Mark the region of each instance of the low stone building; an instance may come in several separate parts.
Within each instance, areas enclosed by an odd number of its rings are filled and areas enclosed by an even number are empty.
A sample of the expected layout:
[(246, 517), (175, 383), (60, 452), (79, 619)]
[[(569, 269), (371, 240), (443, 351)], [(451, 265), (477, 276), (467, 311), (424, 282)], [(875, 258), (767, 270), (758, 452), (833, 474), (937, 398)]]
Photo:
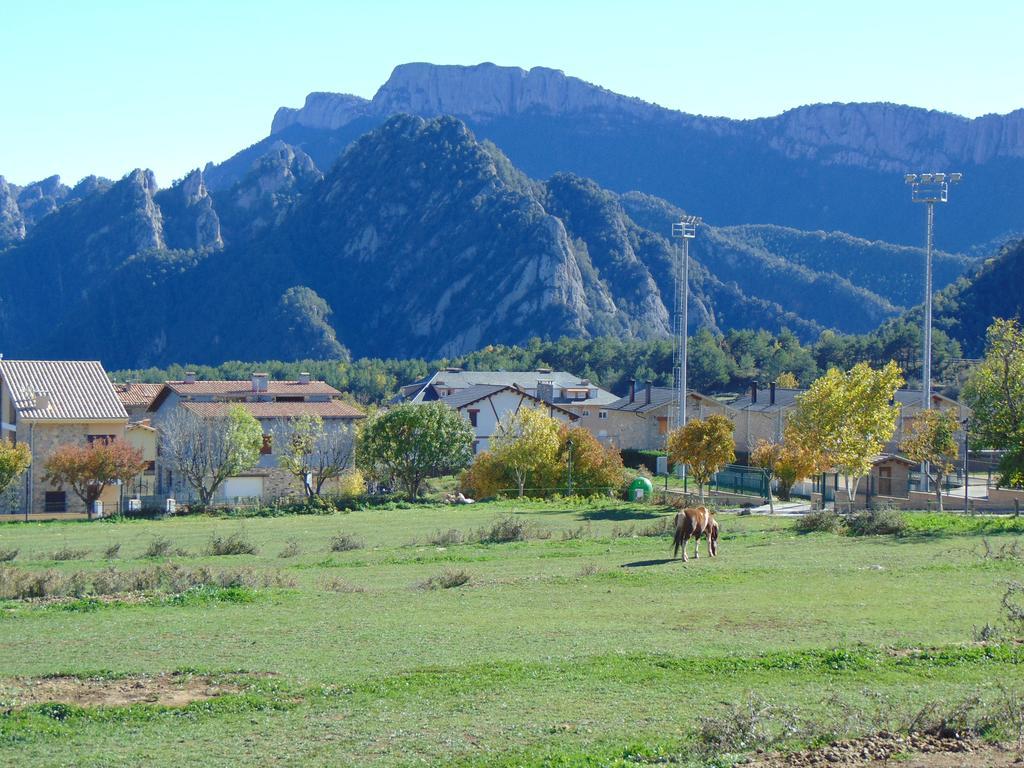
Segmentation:
[[(212, 418), (220, 416), (232, 405), (240, 405), (260, 422), (265, 435), (259, 463), (249, 471), (228, 479), (219, 490), (218, 502), (256, 499), (267, 501), (302, 492), (297, 478), (279, 466), (275, 437), (288, 420), (305, 415), (321, 417), (326, 429), (353, 429), (356, 422), (366, 416), (361, 410), (341, 400), (341, 392), (322, 381), (312, 381), (307, 374), (301, 374), (297, 381), (273, 381), (266, 373), (256, 372), (249, 381), (201, 381), (188, 372), (182, 381), (166, 382), (148, 408), (154, 426), (158, 431), (176, 409), (182, 408), (201, 417)], [(156, 466), (156, 494), (183, 501), (191, 499), (191, 492), (164, 457), (158, 456)]]
[[(603, 443), (620, 449), (653, 450), (665, 450), (667, 436), (677, 417), (674, 388), (654, 387), (650, 381), (638, 390), (635, 381), (630, 380), (628, 393), (595, 414), (596, 418), (582, 419), (581, 424), (586, 427)], [(727, 414), (728, 407), (713, 398), (692, 390), (687, 393), (687, 421), (708, 416), (714, 413)]]
[[(102, 365), (95, 361), (36, 361), (0, 360), (0, 407), (2, 439), (28, 444), (33, 462), (19, 482), (19, 491), (14, 503), (8, 503), (6, 511), (18, 513), (87, 513), (84, 503), (69, 488), (55, 487), (44, 480), (46, 460), (58, 446), (66, 444), (86, 445), (97, 440), (112, 441), (125, 439), (128, 415)], [(107, 509), (116, 509), (121, 493), (120, 487), (108, 486), (100, 499)]]
[(475, 454), (489, 449), (491, 440), (496, 432), (498, 422), (509, 414), (517, 412), (524, 407), (536, 408), (562, 423), (572, 423), (578, 419), (577, 415), (562, 406), (540, 398), (514, 386), (494, 385), (475, 385), (455, 392), (440, 399), (463, 416), (471, 425), (475, 434), (473, 446)]

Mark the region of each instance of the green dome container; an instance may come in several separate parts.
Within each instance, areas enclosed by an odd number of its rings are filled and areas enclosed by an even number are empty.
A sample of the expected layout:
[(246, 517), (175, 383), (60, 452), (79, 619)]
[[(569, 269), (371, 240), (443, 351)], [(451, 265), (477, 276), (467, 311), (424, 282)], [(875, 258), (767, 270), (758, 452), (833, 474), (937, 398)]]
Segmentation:
[(651, 498), (653, 493), (653, 485), (647, 477), (637, 476), (629, 486), (629, 500), (636, 501), (643, 501)]

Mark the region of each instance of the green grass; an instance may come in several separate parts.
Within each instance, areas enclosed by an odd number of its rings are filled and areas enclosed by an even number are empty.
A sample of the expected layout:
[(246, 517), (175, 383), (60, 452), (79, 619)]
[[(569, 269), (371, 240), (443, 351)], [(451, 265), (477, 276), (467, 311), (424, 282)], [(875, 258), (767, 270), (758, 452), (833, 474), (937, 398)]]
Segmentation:
[[(791, 519), (723, 515), (720, 558), (671, 563), (669, 538), (620, 535), (632, 525), (638, 532), (671, 513), (665, 509), (605, 501), (422, 506), (321, 516), (74, 523), (22, 523), (0, 526), (0, 548), (20, 550), (12, 567), (70, 572), (109, 567), (103, 551), (120, 543), (118, 569), (153, 567), (143, 555), (158, 535), (190, 555), (168, 558), (191, 567), (245, 567), (288, 575), (298, 586), (284, 589), (206, 588), (114, 605), (85, 597), (52, 605), (0, 602), (0, 764), (101, 766), (140, 765), (635, 765), (637, 760), (693, 751), (698, 720), (753, 692), (841, 731), (852, 710), (861, 713), (858, 723), (898, 722), (927, 702), (998, 696), (997, 681), (1020, 680), (1024, 648), (1010, 643), (985, 648), (971, 642), (974, 627), (999, 620), (1005, 582), (1024, 579), (1024, 562), (982, 558), (982, 536), (996, 545), (1021, 539), (1022, 520), (910, 514), (905, 535), (856, 537), (794, 532)], [(181, 671), (241, 674), (244, 691), (179, 708), (144, 705), (104, 708), (52, 704), (8, 709), (2, 691), (24, 677), (59, 674), (123, 676)], [(440, 531), (477, 532), (509, 513), (526, 518), (528, 540), (439, 546), (426, 543)], [(210, 539), (243, 533), (258, 554), (208, 555)], [(465, 571), (470, 581), (452, 590), (416, 588), (446, 571)], [(330, 541), (340, 530), (366, 543), (362, 549), (333, 552)], [(55, 562), (51, 556), (63, 546), (90, 550), (87, 559)], [(300, 554), (282, 560), (277, 554), (294, 539)], [(561, 537), (582, 528), (583, 538)]]

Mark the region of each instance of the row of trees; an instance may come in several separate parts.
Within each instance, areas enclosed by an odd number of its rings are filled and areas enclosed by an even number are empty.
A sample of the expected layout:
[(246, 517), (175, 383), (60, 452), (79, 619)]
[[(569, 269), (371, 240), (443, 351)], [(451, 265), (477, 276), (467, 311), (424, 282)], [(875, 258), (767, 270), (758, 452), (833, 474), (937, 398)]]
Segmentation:
[[(464, 355), (434, 360), (414, 359), (405, 360), (364, 358), (353, 360), (282, 362), (227, 362), (218, 366), (191, 366), (202, 379), (247, 379), (253, 369), (267, 370), (276, 378), (295, 378), (303, 370), (346, 392), (361, 403), (381, 403), (394, 395), (400, 385), (425, 377), (429, 372), (452, 365), (473, 370), (533, 370), (542, 367), (573, 371), (612, 392), (623, 392), (630, 378), (671, 386), (672, 348), (670, 340), (636, 340), (603, 337), (590, 339), (568, 338), (544, 341), (536, 338), (520, 345), (492, 345)], [(847, 335), (826, 331), (813, 343), (802, 342), (794, 333), (784, 329), (775, 335), (767, 331), (733, 330), (723, 334), (702, 328), (690, 338), (688, 357), (688, 377), (691, 388), (708, 392), (746, 388), (751, 380), (772, 381), (786, 375), (805, 387), (832, 366), (847, 370), (859, 361), (881, 366), (894, 359), (909, 376), (917, 375), (920, 367), (920, 325), (897, 317), (869, 335)], [(114, 374), (119, 380), (160, 382), (183, 377), (184, 366), (172, 366), (168, 368), (119, 371)], [(942, 378), (948, 361), (960, 357), (960, 346), (937, 329), (934, 335), (933, 369)]]

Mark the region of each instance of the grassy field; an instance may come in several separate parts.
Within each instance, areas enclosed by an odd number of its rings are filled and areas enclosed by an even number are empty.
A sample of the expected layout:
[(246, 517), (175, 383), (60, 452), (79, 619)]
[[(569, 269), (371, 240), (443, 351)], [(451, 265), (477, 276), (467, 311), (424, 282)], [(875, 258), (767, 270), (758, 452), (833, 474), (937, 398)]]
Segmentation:
[[(0, 527), (0, 551), (19, 551), (7, 569), (72, 573), (151, 568), (160, 563), (271, 574), (283, 586), (195, 589), (175, 598), (161, 595), (107, 603), (86, 599), (0, 602), (0, 764), (24, 766), (250, 765), (628, 765), (678, 754), (680, 760), (726, 764), (728, 757), (704, 746), (737, 718), (737, 702), (776, 730), (791, 728), (794, 742), (903, 723), (930, 701), (946, 707), (976, 694), (993, 707), (1021, 675), (1024, 647), (1010, 641), (974, 643), (976, 628), (1000, 622), (1007, 582), (1024, 580), (1024, 562), (1013, 545), (1023, 539), (1024, 521), (912, 514), (907, 535), (863, 537), (795, 533), (791, 520), (723, 515), (720, 557), (669, 563), (670, 540), (657, 532), (669, 510), (608, 501), (601, 503), (505, 503), (367, 510), (335, 515), (245, 519), (182, 518), (160, 521), (7, 524)], [(21, 704), (34, 679), (56, 675), (115, 680), (177, 672), (231, 682), (238, 691), (177, 708), (148, 703), (112, 707)], [(431, 544), (439, 532), (485, 533), (506, 514), (526, 522), (529, 540), (501, 543)], [(256, 555), (209, 555), (211, 538), (233, 536), (257, 547)], [(159, 537), (180, 553), (162, 558), (143, 557)], [(343, 533), (362, 547), (332, 552), (331, 541)], [(462, 586), (435, 589), (444, 575)], [(118, 545), (117, 560), (104, 559), (105, 549)]]

